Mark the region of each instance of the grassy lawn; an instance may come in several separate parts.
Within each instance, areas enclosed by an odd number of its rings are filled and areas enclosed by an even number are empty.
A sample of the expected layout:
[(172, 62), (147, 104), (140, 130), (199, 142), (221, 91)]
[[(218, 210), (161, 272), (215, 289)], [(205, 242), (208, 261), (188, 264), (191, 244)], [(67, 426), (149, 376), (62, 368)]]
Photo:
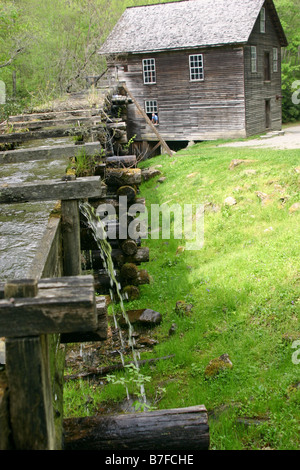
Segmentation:
[[(166, 178), (163, 183), (158, 183), (159, 176), (141, 185), (141, 196), (145, 198), (149, 212), (152, 204), (205, 204), (205, 246), (199, 251), (182, 250), (186, 240), (145, 240), (142, 245), (150, 247), (150, 262), (143, 266), (151, 276), (151, 284), (141, 287), (141, 299), (127, 304), (126, 309), (150, 308), (161, 313), (164, 319), (153, 333), (159, 342), (151, 353), (143, 353), (141, 359), (174, 355), (172, 359), (143, 367), (141, 372), (152, 379), (145, 384), (147, 396), (159, 409), (182, 407), (204, 404), (208, 410), (212, 450), (266, 449), (299, 449), (300, 413), (300, 366), (295, 359), (295, 340), (300, 340), (299, 312), (300, 304), (299, 222), (300, 211), (289, 211), (293, 204), (300, 202), (299, 189), (299, 174), (294, 169), (300, 166), (300, 151), (219, 147), (220, 142), (197, 144), (179, 152), (172, 157), (160, 156), (142, 163), (141, 167), (156, 166)], [(233, 366), (210, 378), (206, 378), (204, 372), (209, 361), (227, 353)], [(118, 385), (108, 384), (96, 400), (121, 399), (125, 391)], [(177, 314), (174, 308), (179, 300), (193, 306), (189, 313)], [(229, 166), (233, 159), (249, 160), (230, 170)], [(223, 201), (230, 196), (235, 198), (236, 205), (226, 206)], [(175, 334), (169, 335), (170, 326), (176, 324)]]

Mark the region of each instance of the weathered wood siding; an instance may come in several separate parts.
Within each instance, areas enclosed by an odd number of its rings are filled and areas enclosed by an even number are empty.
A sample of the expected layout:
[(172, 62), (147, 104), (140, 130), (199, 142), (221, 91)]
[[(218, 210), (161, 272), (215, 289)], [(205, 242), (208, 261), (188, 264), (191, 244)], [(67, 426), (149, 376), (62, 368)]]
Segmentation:
[[(167, 52), (145, 55), (132, 55), (127, 57), (127, 65), (124, 72), (119, 73), (119, 79), (126, 81), (127, 86), (139, 103), (144, 108), (146, 100), (156, 100), (158, 104), (159, 124), (158, 130), (166, 141), (179, 141), (202, 140), (245, 136), (245, 107), (243, 47), (221, 47), (187, 51)], [(136, 140), (151, 141), (158, 140), (138, 112), (134, 105), (128, 105), (128, 128), (129, 136), (136, 135)], [(190, 81), (189, 54), (203, 54), (204, 66), (204, 81)], [(146, 58), (156, 58), (156, 84), (145, 85), (143, 79), (142, 60)]]
[[(270, 130), (281, 130), (282, 124), (282, 101), (280, 97), (281, 93), (281, 49), (278, 37), (269, 13), (266, 8), (266, 33), (260, 33), (260, 20), (258, 19), (249, 40), (249, 44), (245, 48), (244, 61), (245, 59), (245, 85), (246, 107), (246, 123), (247, 135), (255, 135), (266, 131), (266, 100), (270, 100)], [(265, 52), (270, 52), (270, 81), (264, 81), (264, 56)], [(257, 46), (257, 72), (252, 74), (251, 70), (251, 46)], [(273, 73), (273, 48), (278, 48), (278, 71)]]

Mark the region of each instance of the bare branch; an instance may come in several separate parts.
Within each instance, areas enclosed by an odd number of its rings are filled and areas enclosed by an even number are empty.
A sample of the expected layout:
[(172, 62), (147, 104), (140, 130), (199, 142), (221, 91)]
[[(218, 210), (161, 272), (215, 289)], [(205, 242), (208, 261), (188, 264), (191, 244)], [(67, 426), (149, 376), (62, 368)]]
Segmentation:
[(3, 68), (8, 66), (14, 61), (17, 56), (25, 50), (25, 47), (20, 47), (22, 48), (18, 48), (7, 61), (1, 64), (0, 63), (0, 68)]

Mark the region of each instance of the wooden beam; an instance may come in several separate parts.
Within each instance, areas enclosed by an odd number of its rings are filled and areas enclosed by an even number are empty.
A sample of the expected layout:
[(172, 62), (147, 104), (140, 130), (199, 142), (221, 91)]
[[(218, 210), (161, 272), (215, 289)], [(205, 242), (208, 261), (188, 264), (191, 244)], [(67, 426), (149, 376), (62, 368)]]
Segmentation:
[(76, 276), (81, 274), (81, 252), (80, 229), (80, 221), (79, 204), (77, 200), (63, 200), (61, 203), (62, 238), (63, 246), (63, 272), (65, 276)]
[(64, 421), (65, 439), (65, 450), (98, 450), (113, 451), (117, 449), (121, 451), (125, 450), (138, 451), (153, 449), (157, 451), (188, 451), (209, 450), (209, 437), (208, 416), (205, 407), (201, 405), (188, 408), (164, 410), (136, 413), (68, 419)]
[(58, 279), (44, 279), (39, 281), (38, 286), (38, 293), (36, 297), (23, 299), (15, 298), (4, 299), (0, 301), (0, 337), (16, 337), (37, 336), (43, 334), (54, 334), (76, 332), (89, 332), (94, 331), (97, 327), (97, 313), (94, 289), (94, 280), (93, 276), (80, 276), (78, 277), (66, 277)]
[(107, 305), (105, 297), (96, 297), (97, 319), (97, 326), (95, 331), (89, 332), (79, 332), (62, 334), (59, 341), (63, 344), (68, 343), (98, 342), (107, 340), (108, 334), (108, 326), (107, 309)]
[(104, 188), (99, 177), (94, 177), (78, 178), (72, 181), (60, 180), (54, 180), (30, 183), (18, 184), (4, 184), (0, 185), (0, 204), (23, 203), (21, 202), (36, 201), (59, 200), (78, 200), (91, 197), (101, 197), (104, 192)]
[(163, 138), (160, 134), (155, 126), (148, 117), (144, 110), (143, 109), (134, 97), (125, 84), (122, 84), (122, 85), (124, 89), (130, 97), (145, 120), (148, 125), (149, 125), (156, 136), (161, 143), (161, 144), (164, 148), (167, 154), (168, 154), (171, 158), (173, 154), (171, 150)]

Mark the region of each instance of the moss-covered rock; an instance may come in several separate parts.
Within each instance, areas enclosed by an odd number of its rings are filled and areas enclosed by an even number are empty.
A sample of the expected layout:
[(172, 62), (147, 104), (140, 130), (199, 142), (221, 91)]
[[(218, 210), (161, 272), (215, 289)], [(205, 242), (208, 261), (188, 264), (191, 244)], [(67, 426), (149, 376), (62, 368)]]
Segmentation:
[(206, 379), (212, 378), (217, 376), (220, 372), (228, 369), (232, 369), (233, 365), (230, 359), (228, 354), (223, 354), (218, 358), (211, 360), (207, 366), (204, 372), (204, 375)]

